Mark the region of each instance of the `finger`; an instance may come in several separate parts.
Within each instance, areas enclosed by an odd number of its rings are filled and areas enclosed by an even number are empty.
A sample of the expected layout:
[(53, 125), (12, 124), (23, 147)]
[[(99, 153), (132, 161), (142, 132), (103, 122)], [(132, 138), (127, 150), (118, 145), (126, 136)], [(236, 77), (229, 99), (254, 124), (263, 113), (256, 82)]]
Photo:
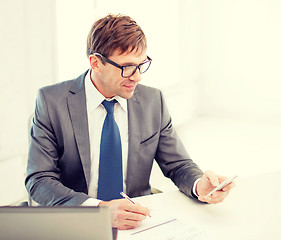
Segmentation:
[(218, 191), (216, 192), (210, 196), (206, 198), (206, 200), (207, 202), (212, 204), (216, 204), (221, 202), (228, 196), (229, 192)]
[(119, 222), (118, 229), (123, 230), (125, 230), (132, 229), (140, 225), (141, 223), (141, 221), (135, 221), (124, 219), (123, 220)]
[(138, 210), (141, 210), (137, 212), (146, 216), (150, 216), (151, 210), (146, 207), (142, 206), (137, 203), (137, 205), (141, 208)]
[(129, 212), (132, 212), (144, 215), (146, 216), (150, 214), (150, 210), (148, 208), (144, 207), (141, 205), (137, 203), (135, 204), (129, 203), (127, 202), (124, 206), (123, 204), (123, 209)]
[(232, 182), (230, 183), (223, 188), (222, 190), (225, 191), (229, 191), (235, 187), (236, 185), (236, 183), (234, 182)]
[(120, 212), (120, 217), (124, 218), (125, 219), (137, 221), (141, 221), (145, 219), (146, 217), (146, 215), (138, 213), (126, 211), (122, 211), (124, 212)]
[(199, 196), (198, 199), (199, 201), (204, 202), (208, 202), (211, 198), (209, 200), (209, 197), (201, 196)]
[(144, 220), (149, 213), (149, 210), (146, 208), (138, 204), (133, 204), (127, 201), (126, 202), (120, 205), (119, 204), (118, 218), (121, 218), (135, 220)]
[(205, 174), (206, 178), (209, 179), (210, 183), (211, 181), (212, 186), (216, 187), (217, 186), (219, 185), (219, 178), (214, 172), (209, 170), (210, 171), (206, 171)]
[(128, 229), (135, 228), (135, 227), (140, 225), (141, 223), (146, 217), (145, 215), (132, 212), (129, 212), (124, 210), (119, 212), (117, 216), (118, 222), (118, 228), (121, 229)]

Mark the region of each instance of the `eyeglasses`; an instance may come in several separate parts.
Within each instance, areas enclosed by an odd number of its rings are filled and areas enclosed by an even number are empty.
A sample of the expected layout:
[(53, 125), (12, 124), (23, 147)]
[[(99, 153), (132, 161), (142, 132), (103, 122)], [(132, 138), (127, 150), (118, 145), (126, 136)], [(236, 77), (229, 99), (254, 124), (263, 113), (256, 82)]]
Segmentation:
[(143, 62), (138, 65), (132, 65), (122, 66), (111, 60), (99, 53), (95, 53), (93, 54), (101, 57), (108, 63), (116, 67), (121, 69), (121, 75), (123, 78), (127, 78), (130, 77), (135, 74), (138, 68), (140, 73), (141, 74), (142, 74), (146, 72), (149, 68), (151, 64), (152, 60), (148, 55), (147, 58), (149, 60), (147, 60)]

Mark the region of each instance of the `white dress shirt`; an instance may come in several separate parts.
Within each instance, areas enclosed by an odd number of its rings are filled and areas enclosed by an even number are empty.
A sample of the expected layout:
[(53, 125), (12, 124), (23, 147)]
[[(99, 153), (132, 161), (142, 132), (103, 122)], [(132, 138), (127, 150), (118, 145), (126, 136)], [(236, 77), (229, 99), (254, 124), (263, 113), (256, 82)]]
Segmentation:
[(88, 205), (98, 205), (100, 201), (96, 199), (97, 197), (99, 170), (100, 143), (103, 124), (106, 116), (107, 112), (102, 103), (105, 100), (111, 100), (115, 99), (119, 102), (114, 105), (114, 114), (115, 120), (119, 128), (121, 140), (122, 148), (122, 156), (123, 178), (123, 191), (126, 192), (126, 175), (127, 171), (128, 141), (128, 123), (127, 104), (127, 100), (117, 96), (111, 99), (106, 99), (96, 88), (92, 82), (90, 75), (91, 71), (88, 72), (85, 78), (85, 88), (89, 131), (91, 162), (91, 172), (88, 195), (93, 198), (88, 199), (82, 204), (83, 206)]

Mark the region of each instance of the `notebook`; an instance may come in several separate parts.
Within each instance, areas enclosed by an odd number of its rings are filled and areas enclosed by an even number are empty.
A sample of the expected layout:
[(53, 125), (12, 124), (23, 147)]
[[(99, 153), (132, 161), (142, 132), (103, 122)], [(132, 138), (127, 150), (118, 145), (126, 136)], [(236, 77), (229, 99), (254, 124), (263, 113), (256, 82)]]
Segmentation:
[(61, 239), (70, 240), (113, 240), (111, 224), (110, 212), (107, 207), (61, 207), (0, 207), (0, 231), (1, 239), (10, 240), (39, 240), (63, 240)]

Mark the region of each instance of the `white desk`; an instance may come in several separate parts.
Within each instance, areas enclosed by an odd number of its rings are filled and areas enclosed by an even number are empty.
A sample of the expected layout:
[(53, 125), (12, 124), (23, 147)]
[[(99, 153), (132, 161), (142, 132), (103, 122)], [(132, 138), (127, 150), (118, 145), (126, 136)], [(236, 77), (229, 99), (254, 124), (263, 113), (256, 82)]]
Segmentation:
[[(136, 198), (134, 199), (143, 205), (152, 209), (152, 218), (153, 216), (153, 209), (158, 211), (167, 211), (168, 213), (192, 223), (200, 228), (206, 229), (210, 235), (208, 239), (221, 240), (238, 240), (281, 240), (281, 224), (280, 220), (281, 214), (281, 172), (274, 173), (245, 178), (237, 178), (236, 182), (236, 186), (224, 202), (216, 205), (198, 203), (187, 197), (182, 193), (178, 191), (174, 191)], [(122, 240), (121, 234), (118, 240)]]

